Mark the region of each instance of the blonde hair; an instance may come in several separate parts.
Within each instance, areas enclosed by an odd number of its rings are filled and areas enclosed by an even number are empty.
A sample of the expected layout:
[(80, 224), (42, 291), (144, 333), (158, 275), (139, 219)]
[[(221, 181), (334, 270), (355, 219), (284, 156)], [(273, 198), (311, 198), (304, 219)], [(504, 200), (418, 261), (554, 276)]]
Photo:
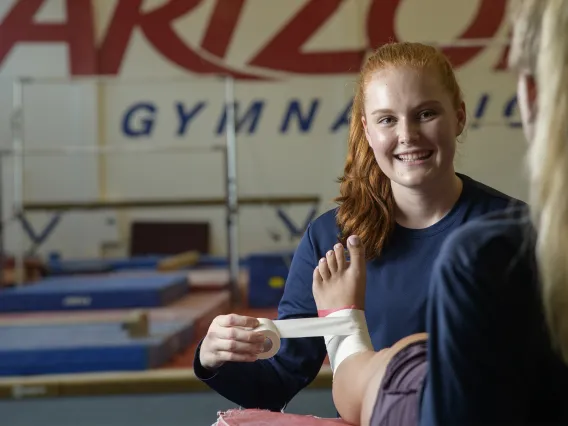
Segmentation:
[(564, 0), (520, 0), (517, 5), (514, 16), (514, 42), (511, 48), (511, 65), (523, 68), (537, 79), (537, 116), (534, 138), (530, 143), (527, 157), (530, 181), (529, 188), (532, 220), (537, 232), (536, 253), (541, 283), (541, 294), (546, 320), (554, 346), (561, 354), (564, 361), (568, 363), (568, 153), (568, 3)]
[(435, 71), (450, 95), (455, 109), (459, 108), (464, 98), (451, 64), (446, 56), (439, 49), (420, 43), (401, 42), (382, 45), (367, 60), (361, 70), (355, 96), (352, 104), (348, 142), (348, 152), (343, 175), (339, 178), (340, 186), (340, 195), (335, 200), (339, 205), (337, 217), (337, 223), (341, 232), (340, 241), (345, 245), (348, 235), (357, 234), (361, 239), (368, 259), (379, 256), (395, 225), (395, 206), (389, 179), (378, 166), (374, 154), (367, 141), (363, 125), (361, 120), (365, 113), (364, 106), (366, 85), (376, 71), (389, 67), (407, 66), (421, 70), (430, 69)]

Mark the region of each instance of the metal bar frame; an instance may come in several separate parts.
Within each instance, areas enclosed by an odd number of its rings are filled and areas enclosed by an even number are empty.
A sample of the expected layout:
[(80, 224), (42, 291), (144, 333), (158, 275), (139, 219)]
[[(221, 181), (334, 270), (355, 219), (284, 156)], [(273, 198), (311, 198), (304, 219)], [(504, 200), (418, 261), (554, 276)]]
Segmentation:
[[(13, 173), (13, 201), (12, 214), (17, 217), (23, 213), (23, 202), (24, 156), (23, 152), (25, 136), (24, 131), (24, 85), (30, 80), (26, 79), (16, 79), (13, 84), (12, 127), (12, 145), (13, 163), (12, 167)], [(25, 279), (24, 241), (23, 231), (17, 233), (15, 254), (14, 257), (14, 279), (16, 285), (20, 285)]]
[[(225, 106), (227, 115), (226, 138), (225, 146), (220, 148), (225, 155), (225, 177), (227, 228), (227, 240), (231, 290), (233, 301), (240, 302), (238, 283), (239, 270), (238, 225), (237, 163), (237, 158), (234, 86), (234, 79), (230, 76), (216, 76), (225, 82), (224, 88)], [(13, 171), (13, 209), (15, 217), (25, 213), (23, 179), (25, 155), (26, 155), (24, 128), (24, 86), (29, 83), (38, 82), (61, 84), (67, 84), (77, 81), (110, 81), (124, 84), (137, 81), (133, 79), (126, 79), (98, 77), (87, 77), (82, 79), (64, 78), (24, 78), (16, 79), (13, 83), (12, 110), (12, 145), (10, 155), (14, 158)], [(23, 282), (25, 276), (24, 265), (24, 246), (23, 231), (18, 233), (15, 257), (15, 284), (20, 286)], [(62, 147), (61, 151), (96, 153), (100, 152), (95, 148), (91, 150), (80, 147)], [(187, 79), (140, 79), (145, 82), (187, 82)], [(4, 237), (3, 226), (0, 230), (0, 251), (4, 257)], [(4, 151), (0, 153), (0, 163), (7, 153)], [(0, 280), (3, 280), (3, 262), (0, 271)], [(0, 209), (3, 203), (2, 191), (0, 191)], [(169, 149), (180, 149), (180, 145), (175, 147), (170, 146)], [(154, 147), (153, 151), (158, 151), (161, 147)], [(113, 149), (105, 148), (110, 153)], [(43, 150), (36, 150), (37, 154)], [(3, 171), (0, 165), (0, 173)], [(35, 150), (31, 149), (30, 154)], [(48, 149), (43, 151), (53, 151)]]
[(225, 105), (227, 114), (226, 145), (227, 148), (225, 152), (226, 165), (225, 169), (226, 195), (227, 235), (227, 250), (229, 257), (229, 278), (232, 291), (232, 304), (239, 305), (241, 301), (239, 285), (239, 262), (238, 239), (238, 212), (239, 202), (237, 193), (237, 160), (236, 137), (235, 97), (234, 80), (232, 76), (225, 78)]

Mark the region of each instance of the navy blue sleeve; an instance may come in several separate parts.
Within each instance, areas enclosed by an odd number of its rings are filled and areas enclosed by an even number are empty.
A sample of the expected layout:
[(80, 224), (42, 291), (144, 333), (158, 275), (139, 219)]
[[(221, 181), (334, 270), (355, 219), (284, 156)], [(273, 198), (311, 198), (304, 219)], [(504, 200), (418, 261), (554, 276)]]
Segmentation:
[[(194, 362), (194, 371), (197, 377), (218, 393), (243, 408), (258, 408), (279, 411), (300, 391), (308, 385), (319, 373), (326, 355), (325, 341), (321, 338), (282, 339), (281, 348), (277, 355), (267, 360), (259, 360), (253, 363), (226, 363), (212, 375), (199, 364), (199, 347)], [(287, 278), (284, 293), (278, 308), (278, 319), (285, 319), (317, 316), (317, 309), (312, 293), (312, 277), (317, 261), (311, 234), (312, 228), (308, 227), (294, 255)]]
[(521, 366), (521, 361), (526, 344), (522, 322), (518, 322), (519, 314), (524, 308), (522, 299), (518, 297), (515, 289), (521, 283), (510, 268), (514, 252), (519, 249), (498, 238), (488, 238), (484, 230), (466, 226), (447, 240), (433, 268), (427, 317), (429, 371), (425, 383), (421, 407), (421, 426), (442, 426), (492, 424), (520, 424), (525, 414), (526, 389), (530, 386)]

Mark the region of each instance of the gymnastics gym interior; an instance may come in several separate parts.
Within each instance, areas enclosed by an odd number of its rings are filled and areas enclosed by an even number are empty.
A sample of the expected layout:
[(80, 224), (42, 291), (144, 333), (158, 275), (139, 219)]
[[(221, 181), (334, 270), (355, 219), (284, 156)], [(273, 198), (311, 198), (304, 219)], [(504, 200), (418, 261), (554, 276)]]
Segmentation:
[[(456, 170), (521, 199), (527, 199), (521, 164), (525, 149), (515, 101), (515, 82), (505, 66), (508, 39), (507, 0), (55, 0), (0, 0), (0, 204), (2, 213), (0, 249), (0, 424), (7, 426), (204, 426), (216, 424), (219, 412), (240, 408), (197, 379), (192, 369), (195, 349), (216, 316), (231, 313), (275, 320), (296, 248), (309, 222), (334, 206), (347, 152), (349, 112), (359, 68), (372, 48), (393, 40), (413, 40), (440, 46), (452, 60), (468, 106), (468, 127), (458, 146)], [(337, 416), (331, 396), (332, 375), (326, 359), (317, 378), (285, 407), (286, 413), (329, 418)]]

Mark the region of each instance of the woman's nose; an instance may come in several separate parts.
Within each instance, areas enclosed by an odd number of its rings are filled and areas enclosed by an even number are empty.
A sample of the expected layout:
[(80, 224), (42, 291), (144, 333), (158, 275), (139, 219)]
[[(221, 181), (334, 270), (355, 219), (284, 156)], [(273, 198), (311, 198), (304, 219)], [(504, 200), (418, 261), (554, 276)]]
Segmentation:
[(402, 120), (399, 122), (398, 137), (399, 143), (407, 144), (415, 142), (418, 138), (418, 130), (417, 126), (413, 123), (406, 120)]

